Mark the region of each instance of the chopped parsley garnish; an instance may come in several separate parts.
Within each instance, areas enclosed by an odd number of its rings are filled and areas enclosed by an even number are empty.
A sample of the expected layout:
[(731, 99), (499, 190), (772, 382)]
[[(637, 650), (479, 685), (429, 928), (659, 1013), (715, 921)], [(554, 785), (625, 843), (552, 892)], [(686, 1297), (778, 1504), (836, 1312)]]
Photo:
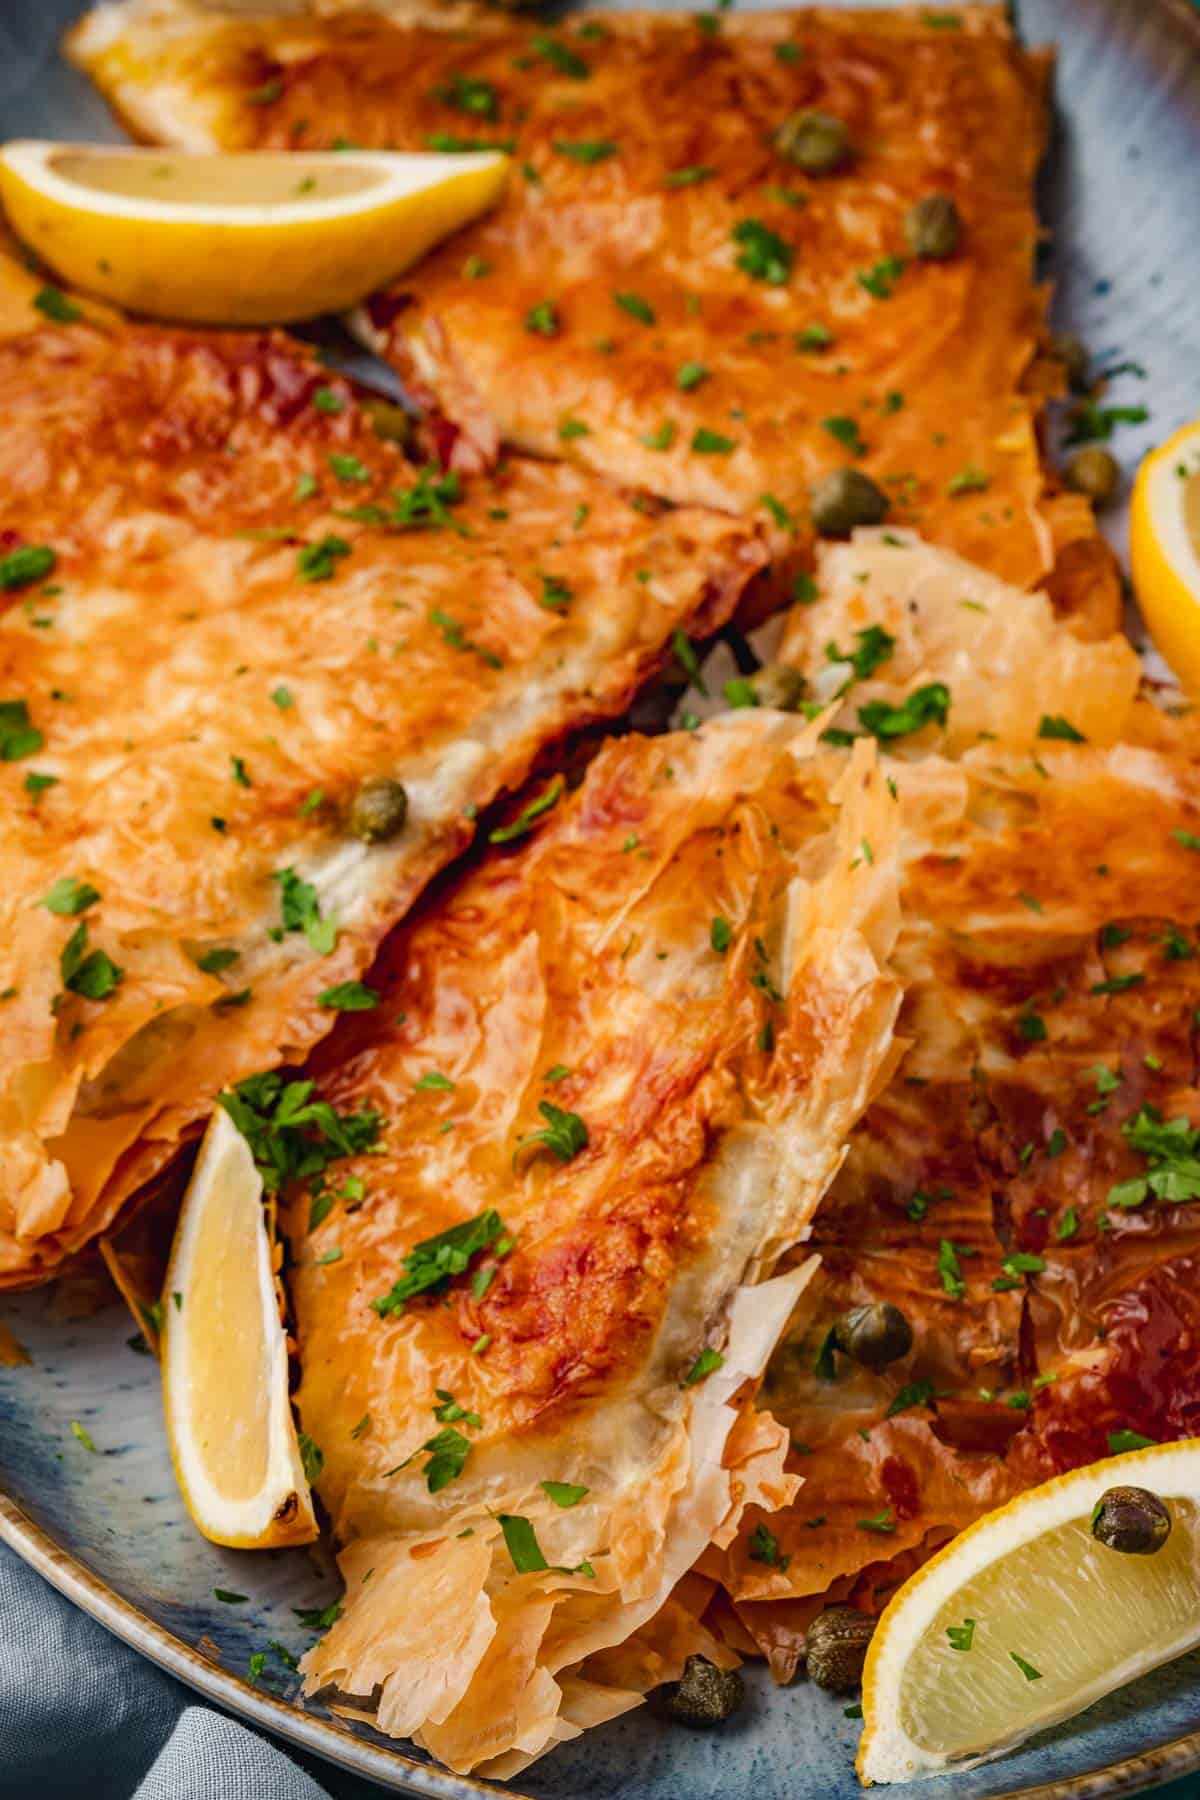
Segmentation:
[(664, 185), (669, 188), (681, 188), (698, 184), (711, 178), (715, 172), (711, 166), (700, 164), (683, 167), (667, 174), (664, 178)]
[(1056, 740), (1074, 743), (1083, 743), (1087, 741), (1085, 736), (1065, 718), (1060, 715), (1043, 714), (1040, 720), (1037, 734), (1040, 739)]
[(123, 979), (124, 970), (113, 962), (106, 952), (98, 949), (87, 950), (88, 926), (86, 920), (81, 921), (69, 938), (60, 956), (60, 970), (65, 988), (87, 999), (98, 1001), (108, 998)]
[(857, 1527), (864, 1530), (882, 1534), (891, 1534), (897, 1529), (891, 1506), (887, 1506), (876, 1516), (856, 1521)]
[(305, 1477), (310, 1485), (317, 1481), (324, 1466), (324, 1456), (319, 1446), (307, 1433), (300, 1431), (298, 1435), (298, 1443)]
[(499, 115), (499, 96), (493, 84), (484, 79), (467, 75), (456, 71), (448, 79), (433, 90), (434, 97), (444, 103), (472, 116), (493, 120)]
[(538, 1484), (555, 1505), (565, 1509), (576, 1506), (591, 1490), (586, 1486), (550, 1480), (543, 1480)]
[(902, 1386), (889, 1404), (884, 1416), (890, 1419), (913, 1407), (928, 1407), (936, 1394), (932, 1383), (924, 1382), (913, 1382)]
[(264, 1671), (266, 1662), (266, 1652), (258, 1651), (251, 1654), (248, 1660), (247, 1671), (249, 1681), (253, 1684), (257, 1683)]
[(323, 1608), (305, 1609), (292, 1608), (300, 1624), (307, 1629), (318, 1631), (328, 1630), (340, 1618), (342, 1604), (339, 1598)]
[(614, 291), (612, 297), (615, 303), (630, 316), (641, 323), (648, 326), (656, 323), (656, 313), (650, 303), (637, 293), (629, 291)]
[(560, 330), (560, 318), (555, 304), (548, 299), (537, 303), (528, 310), (525, 319), (526, 330), (533, 334), (548, 337), (557, 336)]
[(218, 1096), (218, 1101), (246, 1140), (268, 1191), (276, 1191), (291, 1179), (304, 1180), (321, 1175), (332, 1161), (369, 1151), (378, 1144), (382, 1117), (374, 1110), (340, 1115), (330, 1103), (314, 1098), (315, 1084), (312, 1080), (287, 1081), (274, 1070), (248, 1078)]
[(640, 440), (643, 446), (650, 449), (664, 451), (670, 448), (674, 441), (676, 434), (676, 427), (673, 421), (666, 420), (655, 431), (644, 434)]
[(430, 621), (440, 632), (447, 645), (456, 650), (477, 655), (487, 667), (498, 670), (503, 667), (502, 659), (490, 650), (467, 637), (462, 623), (438, 607), (432, 607), (429, 615)]
[(0, 701), (0, 761), (9, 762), (21, 760), (44, 747), (44, 734), (32, 725), (27, 703), (23, 700)]
[(530, 801), (508, 825), (494, 829), (489, 834), (489, 843), (496, 845), (508, 843), (526, 836), (538, 819), (556, 805), (565, 788), (565, 778), (560, 774), (553, 778), (541, 795)]
[(513, 1515), (501, 1514), (499, 1518), (505, 1542), (515, 1569), (519, 1573), (547, 1571), (549, 1566), (539, 1546), (533, 1525), (527, 1518)]
[(47, 284), (34, 296), (33, 305), (44, 316), (56, 323), (69, 323), (77, 321), (83, 317), (82, 309), (65, 295), (57, 287)]
[(369, 482), (371, 478), (371, 470), (357, 456), (340, 453), (331, 453), (328, 458), (329, 465), (336, 478), (343, 483), (358, 484)]
[(1047, 1029), (1044, 1019), (1035, 1012), (1027, 1011), (1018, 1016), (1017, 1026), (1020, 1037), (1029, 1042), (1041, 1042), (1047, 1039)]
[(895, 646), (895, 638), (880, 626), (872, 625), (855, 633), (856, 645), (852, 651), (841, 651), (832, 641), (827, 645), (825, 653), (829, 662), (848, 662), (852, 667), (856, 679), (867, 679), (878, 668), (891, 659)]
[(314, 392), (312, 397), (315, 408), (328, 415), (337, 416), (346, 410), (346, 398), (335, 389), (329, 386), (320, 386)]
[(690, 447), (692, 452), (700, 454), (729, 454), (737, 448), (736, 441), (704, 427), (700, 427), (694, 432)]
[(737, 267), (755, 279), (771, 285), (785, 285), (790, 278), (794, 257), (793, 248), (758, 219), (748, 218), (738, 222), (733, 228), (732, 238), (741, 248), (735, 260)]
[(823, 428), (855, 455), (860, 457), (864, 455), (867, 447), (860, 434), (857, 422), (851, 417), (843, 415), (833, 415), (822, 420)]
[(1140, 1450), (1155, 1445), (1158, 1440), (1129, 1429), (1122, 1429), (1107, 1434), (1107, 1445), (1109, 1453), (1113, 1455)]
[(939, 1244), (937, 1266), (943, 1289), (953, 1299), (962, 1299), (966, 1292), (966, 1285), (962, 1275), (960, 1257), (961, 1251), (951, 1240), (942, 1239)]
[(560, 421), (558, 428), (558, 436), (561, 441), (568, 442), (586, 436), (590, 434), (590, 427), (582, 420), (571, 417), (566, 417)]
[[(472, 1447), (465, 1435), (449, 1425), (424, 1442), (420, 1449), (429, 1455), (424, 1470), (428, 1491), (432, 1494), (439, 1492), (461, 1474)], [(478, 1415), (471, 1414), (469, 1418), (478, 1419)], [(436, 1408), (437, 1417), (442, 1415)]]
[(547, 62), (560, 73), (572, 79), (580, 80), (588, 78), (591, 73), (590, 65), (566, 45), (546, 32), (531, 37), (530, 46), (532, 53)]
[(62, 876), (55, 881), (39, 903), (52, 913), (61, 916), (76, 916), (84, 912), (101, 899), (99, 891), (89, 884), (71, 876)]
[(497, 151), (510, 154), (515, 148), (515, 139), (475, 138), (445, 131), (436, 131), (425, 135), (425, 144), (431, 150), (452, 154), (485, 151)]
[(830, 1326), (820, 1344), (813, 1368), (814, 1373), (819, 1380), (832, 1381), (837, 1378), (836, 1349), (836, 1326)]
[(220, 1602), (226, 1604), (241, 1604), (248, 1602), (249, 1596), (238, 1592), (219, 1588), (213, 1588), (213, 1595)]
[(57, 554), (51, 547), (38, 545), (25, 545), (12, 550), (0, 556), (0, 591), (14, 591), (43, 579), (55, 569), (57, 562)]
[(690, 685), (703, 695), (707, 696), (709, 691), (702, 676), (699, 660), (695, 648), (681, 627), (676, 626), (672, 635), (672, 648), (676, 658), (685, 671)]
[(414, 1091), (454, 1091), (456, 1085), (454, 1081), (438, 1070), (430, 1070), (423, 1074), (414, 1084)]
[(750, 1560), (779, 1569), (782, 1574), (787, 1568), (791, 1558), (785, 1554), (781, 1555), (778, 1540), (761, 1521), (755, 1527), (749, 1541), (747, 1554)]
[(538, 1111), (547, 1122), (544, 1126), (524, 1135), (520, 1141), (521, 1148), (534, 1143), (549, 1150), (563, 1163), (570, 1161), (588, 1145), (589, 1139), (586, 1124), (578, 1114), (558, 1107), (544, 1099), (538, 1103)]
[(557, 153), (584, 165), (592, 165), (607, 160), (618, 153), (618, 146), (609, 140), (554, 140), (553, 147)]
[(833, 332), (825, 325), (819, 322), (812, 322), (794, 335), (795, 348), (802, 352), (812, 352), (824, 350), (830, 347), (835, 341)]
[(50, 788), (59, 784), (60, 778), (48, 774), (30, 770), (25, 776), (23, 785), (25, 790), (31, 797), (36, 805), (40, 800), (41, 794)]
[(701, 1351), (684, 1377), (681, 1385), (686, 1388), (697, 1384), (724, 1365), (724, 1356), (712, 1346), (706, 1346)]
[(894, 256), (887, 256), (877, 261), (868, 269), (859, 271), (856, 278), (860, 286), (878, 300), (891, 299), (897, 282), (907, 266), (905, 259)]
[(720, 916), (716, 916), (711, 919), (710, 930), (710, 943), (713, 950), (718, 954), (724, 955), (732, 942), (733, 932), (731, 925), (726, 919)]
[(895, 707), (882, 700), (873, 700), (857, 710), (859, 721), (867, 732), (882, 740), (895, 739), (917, 731), (930, 723), (945, 725), (950, 705), (949, 689), (943, 683), (931, 683), (916, 690)]
[(1200, 851), (1200, 835), (1181, 829), (1174, 829), (1171, 834), (1172, 839), (1182, 847), (1190, 851)]
[(950, 1647), (956, 1651), (966, 1652), (972, 1649), (976, 1621), (970, 1618), (966, 1618), (961, 1626), (950, 1626), (946, 1628), (946, 1634)]
[(1149, 417), (1147, 409), (1142, 405), (1102, 407), (1095, 400), (1087, 399), (1080, 402), (1073, 410), (1070, 428), (1064, 440), (1066, 445), (1107, 440), (1111, 437), (1114, 427), (1121, 423), (1137, 424), (1144, 423)]
[(285, 684), (279, 684), (272, 691), (270, 697), (273, 703), (282, 711), (290, 710), (295, 704), (294, 697), (290, 689)]
[(97, 1448), (92, 1438), (83, 1425), (78, 1420), (72, 1420), (71, 1425), (72, 1434), (85, 1450), (93, 1454), (97, 1454)]
[(724, 683), (724, 696), (731, 709), (757, 707), (759, 702), (757, 693), (750, 680), (742, 677), (733, 677)]
[(990, 475), (977, 465), (969, 463), (955, 473), (947, 483), (947, 493), (951, 498), (966, 494), (986, 491), (990, 485)]
[(1042, 1679), (1042, 1674), (1031, 1664), (1015, 1652), (1009, 1652), (1010, 1656), (1028, 1683)]
[(760, 498), (763, 506), (767, 509), (776, 525), (781, 529), (790, 532), (795, 532), (795, 520), (787, 507), (777, 497), (770, 493), (763, 493)]
[(204, 953), (197, 960), (197, 966), (203, 973), (214, 974), (222, 972), (239, 960), (239, 952), (231, 948), (223, 948), (219, 947)]
[(331, 579), (335, 573), (338, 561), (351, 553), (351, 544), (337, 535), (329, 534), (314, 543), (304, 545), (299, 551), (297, 557), (297, 572), (301, 580), (314, 583)]
[(351, 980), (332, 986), (319, 994), (317, 1004), (323, 1008), (340, 1011), (362, 1011), (374, 1009), (380, 1004), (381, 997), (378, 991), (357, 980)]
[(537, 603), (545, 610), (559, 612), (567, 611), (575, 592), (570, 585), (559, 576), (542, 572), (542, 591)]
[(709, 378), (710, 371), (703, 363), (696, 361), (688, 361), (680, 366), (676, 374), (676, 384), (679, 389), (686, 392), (693, 391)]
[(403, 1257), (404, 1272), (388, 1293), (371, 1301), (371, 1307), (382, 1318), (402, 1312), (410, 1299), (422, 1293), (443, 1291), (452, 1278), (464, 1273), (474, 1258), (494, 1246), (507, 1235), (499, 1212), (489, 1209), (479, 1215), (415, 1245)]
[(1121, 993), (1144, 983), (1145, 977), (1143, 973), (1136, 972), (1112, 977), (1091, 985), (1090, 992), (1094, 995), (1109, 995)]
[(280, 887), (281, 914), (284, 931), (302, 931), (313, 949), (320, 955), (330, 954), (337, 944), (337, 927), (335, 919), (322, 919), (316, 887), (298, 876), (294, 868), (288, 867), (274, 872), (272, 878)]
[(1144, 1155), (1147, 1161), (1147, 1174), (1113, 1185), (1108, 1196), (1109, 1205), (1128, 1210), (1141, 1205), (1151, 1194), (1167, 1203), (1181, 1203), (1200, 1199), (1200, 1128), (1193, 1128), (1185, 1117), (1165, 1120), (1155, 1107), (1145, 1103), (1136, 1115), (1122, 1126), (1122, 1134), (1133, 1149)]

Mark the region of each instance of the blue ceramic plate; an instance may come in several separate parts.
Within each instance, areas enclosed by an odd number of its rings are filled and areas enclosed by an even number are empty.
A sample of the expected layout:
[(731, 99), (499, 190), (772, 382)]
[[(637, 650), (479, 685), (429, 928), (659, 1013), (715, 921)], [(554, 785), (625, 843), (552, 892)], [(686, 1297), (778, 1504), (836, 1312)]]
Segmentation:
[[(236, 1553), (212, 1547), (194, 1532), (175, 1487), (166, 1451), (156, 1366), (129, 1348), (127, 1320), (115, 1306), (77, 1321), (65, 1316), (63, 1300), (41, 1292), (4, 1302), (0, 1317), (29, 1353), (31, 1364), (0, 1368), (0, 1535), (59, 1588), (128, 1642), (221, 1705), (309, 1749), (398, 1791), (457, 1798), (504, 1790), (453, 1776), (298, 1697), (296, 1679), (274, 1656), (257, 1686), (245, 1679), (250, 1655), (275, 1638), (298, 1653), (310, 1639), (293, 1610), (320, 1607), (338, 1591), (329, 1561), (308, 1552)], [(1089, 342), (1100, 367), (1133, 362), (1112, 386), (1115, 401), (1148, 407), (1147, 425), (1125, 429), (1115, 445), (1126, 466), (1200, 410), (1200, 17), (1187, 0), (1020, 0), (1020, 22), (1028, 40), (1059, 44), (1058, 129), (1044, 184), (1044, 213), (1053, 230), (1057, 320)], [(857, 1728), (839, 1703), (806, 1684), (774, 1690), (761, 1669), (751, 1669), (746, 1711), (721, 1735), (689, 1734), (637, 1713), (590, 1734), (529, 1771), (521, 1790), (533, 1800), (598, 1800), (629, 1789), (650, 1800), (851, 1800), (860, 1793), (851, 1767)], [(998, 1765), (923, 1785), (921, 1794), (967, 1800), (1019, 1795), (1028, 1800), (1108, 1800), (1200, 1766), (1200, 1662), (1200, 1655), (1167, 1667)], [(55, 55), (59, 30), (81, 8), (76, 0), (4, 0), (0, 10), (0, 134), (96, 138), (116, 135), (102, 103)], [(251, 1596), (238, 1607), (216, 1602), (215, 1587)], [(94, 1453), (72, 1432), (73, 1420), (91, 1437)], [(1125, 523), (1118, 513), (1111, 524), (1120, 549)]]

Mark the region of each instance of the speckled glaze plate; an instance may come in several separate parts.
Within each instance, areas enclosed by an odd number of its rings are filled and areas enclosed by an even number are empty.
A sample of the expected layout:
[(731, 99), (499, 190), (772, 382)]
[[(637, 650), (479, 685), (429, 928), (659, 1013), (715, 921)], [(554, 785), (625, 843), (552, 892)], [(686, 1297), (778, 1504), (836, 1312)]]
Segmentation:
[[(173, 1481), (165, 1444), (156, 1366), (128, 1346), (129, 1324), (117, 1306), (74, 1320), (64, 1299), (42, 1291), (0, 1302), (0, 1320), (27, 1351), (30, 1363), (0, 1367), (0, 1535), (51, 1582), (127, 1642), (215, 1702), (290, 1741), (397, 1791), (457, 1799), (514, 1790), (452, 1776), (357, 1725), (297, 1699), (298, 1681), (275, 1656), (256, 1685), (247, 1680), (248, 1658), (274, 1638), (298, 1653), (310, 1639), (295, 1614), (333, 1599), (338, 1586), (324, 1552), (237, 1553), (210, 1546), (192, 1529)], [(1113, 380), (1113, 398), (1148, 408), (1147, 424), (1123, 430), (1114, 446), (1126, 466), (1200, 410), (1200, 11), (1189, 0), (1019, 0), (1019, 20), (1028, 41), (1058, 43), (1057, 131), (1043, 180), (1043, 212), (1054, 233), (1051, 261), (1058, 321), (1087, 340), (1100, 368), (1135, 364)], [(721, 1735), (691, 1734), (637, 1713), (590, 1734), (531, 1769), (519, 1785), (529, 1800), (600, 1800), (623, 1790), (648, 1800), (846, 1800), (860, 1793), (851, 1766), (858, 1725), (844, 1717), (843, 1704), (804, 1684), (775, 1690), (761, 1668), (748, 1670), (749, 1705)], [(965, 1800), (1111, 1800), (1200, 1767), (1200, 1661), (1198, 1654), (1164, 1669), (996, 1765), (922, 1785), (922, 1794)], [(0, 136), (116, 137), (100, 99), (56, 58), (56, 39), (81, 0), (0, 0)], [(216, 1587), (250, 1596), (237, 1607), (216, 1601)], [(1123, 549), (1124, 518), (1115, 512), (1109, 527)], [(75, 1420), (91, 1439), (94, 1453), (71, 1430)]]

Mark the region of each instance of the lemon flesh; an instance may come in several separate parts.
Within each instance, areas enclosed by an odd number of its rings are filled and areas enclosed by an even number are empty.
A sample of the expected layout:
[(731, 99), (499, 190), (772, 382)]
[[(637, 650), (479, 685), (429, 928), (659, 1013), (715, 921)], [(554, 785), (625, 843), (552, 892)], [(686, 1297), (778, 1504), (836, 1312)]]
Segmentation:
[[(976, 1523), (902, 1586), (880, 1619), (864, 1671), (864, 1731), (857, 1768), (865, 1784), (894, 1782), (983, 1762), (1012, 1748), (1036, 1732), (1085, 1710), (1095, 1700), (1200, 1643), (1200, 1442), (1187, 1442), (1115, 1457), (1036, 1488)], [(1153, 1556), (1122, 1555), (1091, 1536), (1092, 1510), (1103, 1492), (1111, 1486), (1142, 1486), (1164, 1499), (1173, 1517), (1167, 1543)]]
[(168, 1434), (180, 1489), (197, 1526), (212, 1541), (237, 1547), (269, 1547), (312, 1540), (318, 1534), (290, 1407), (286, 1334), (280, 1318), (262, 1202), (262, 1182), (247, 1145), (225, 1113), (217, 1111), (207, 1133), (185, 1199), (171, 1255), (163, 1299), (162, 1364)]
[(183, 322), (240, 325), (280, 324), (357, 305), (499, 199), (509, 159), (498, 151), (461, 154), (341, 153), (194, 153), (19, 141), (0, 148), (0, 198), (14, 232), (67, 284), (134, 312)]
[(1200, 692), (1200, 422), (1180, 431), (1144, 460), (1137, 476), (1131, 502), (1130, 527), (1130, 566), (1139, 605), (1158, 649), (1190, 692)]

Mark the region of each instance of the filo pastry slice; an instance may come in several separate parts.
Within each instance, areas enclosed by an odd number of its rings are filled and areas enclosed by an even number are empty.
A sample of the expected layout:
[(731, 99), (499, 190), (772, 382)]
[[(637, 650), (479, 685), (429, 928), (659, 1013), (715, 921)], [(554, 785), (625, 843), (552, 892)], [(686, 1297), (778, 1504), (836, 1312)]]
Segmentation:
[(414, 466), (374, 428), (381, 415), (304, 347), (278, 333), (195, 333), (82, 320), (10, 335), (0, 343), (0, 734), (0, 795), (5, 817), (0, 914), (0, 1286), (39, 1280), (97, 1233), (200, 1123), (221, 1085), (302, 1054), (333, 1025), (348, 990), (425, 882), (471, 839), (476, 812), (525, 778), (536, 756), (571, 728), (620, 712), (678, 632), (704, 632), (722, 622), (764, 554), (751, 529), (694, 509), (653, 517), (581, 472), (520, 459), (469, 482)]
[[(606, 11), (557, 23), (384, 0), (238, 6), (191, 0), (126, 0), (87, 12), (65, 45), (137, 137), (191, 148), (452, 150), (500, 144), (514, 152), (514, 175), (500, 204), (359, 311), (354, 325), (446, 423), (463, 468), (494, 459), (502, 441), (579, 463), (675, 500), (787, 519), (793, 549), (811, 545), (810, 488), (851, 461), (887, 493), (891, 515), (1027, 586), (1052, 570), (1060, 600), (1117, 622), (1120, 584), (1085, 500), (1056, 492), (1035, 436), (1046, 392), (1062, 385), (1061, 365), (1038, 355), (1047, 291), (1035, 285), (1033, 179), (1045, 140), (1048, 56), (1020, 47), (1003, 8), (967, 5), (952, 17), (906, 8), (729, 11), (711, 31), (687, 12)], [(941, 219), (952, 200), (961, 228), (914, 256), (909, 211), (920, 204)]]
[[(843, 690), (833, 734), (879, 732), (902, 803), (901, 927), (892, 961), (906, 988), (898, 1029), (909, 1046), (894, 1078), (863, 1115), (805, 1246), (822, 1259), (766, 1372), (763, 1400), (792, 1434), (791, 1470), (805, 1477), (797, 1502), (769, 1517), (749, 1512), (733, 1545), (702, 1564), (733, 1596), (732, 1642), (748, 1633), (781, 1680), (795, 1672), (810, 1621), (827, 1603), (847, 1600), (870, 1613), (939, 1544), (1026, 1485), (1105, 1452), (1105, 1429), (1152, 1417), (1149, 1399), (1132, 1400), (1138, 1378), (1160, 1391), (1155, 1417), (1169, 1415), (1165, 1376), (1129, 1373), (1129, 1342), (1101, 1374), (1096, 1322), (1116, 1317), (1119, 1287), (1131, 1317), (1147, 1291), (1189, 1269), (1188, 1207), (1103, 1211), (1112, 1185), (1140, 1168), (1126, 1129), (1145, 1104), (1179, 1120), (1195, 1115), (1193, 854), (1198, 796), (1194, 726), (1138, 695), (1138, 659), (1124, 637), (1085, 642), (1038, 594), (1019, 594), (954, 556), (892, 534), (865, 533), (821, 559), (822, 597), (789, 620), (782, 651), (821, 691)], [(913, 1332), (877, 1367), (844, 1353), (834, 1328), (854, 1307), (897, 1306)], [(937, 689), (936, 707), (913, 703)]]
[(344, 1023), (311, 1065), (322, 1095), (341, 1111), (377, 1112), (385, 1123), (380, 1152), (348, 1163), (349, 1181), (316, 1194), (294, 1192), (286, 1212), (302, 1380), (297, 1398), (304, 1428), (324, 1456), (319, 1492), (332, 1517), (346, 1590), (340, 1618), (302, 1664), (310, 1692), (331, 1685), (368, 1706), (380, 1730), (414, 1739), (451, 1767), (503, 1776), (678, 1673), (681, 1654), (710, 1640), (678, 1610), (667, 1630), (662, 1608), (707, 1544), (728, 1544), (748, 1503), (776, 1508), (799, 1484), (781, 1476), (787, 1435), (752, 1403), (759, 1375), (812, 1265), (773, 1278), (777, 1256), (797, 1241), (842, 1159), (845, 1136), (892, 1067), (898, 990), (886, 966), (895, 928), (896, 805), (866, 744), (849, 761), (819, 752), (816, 724), (764, 712), (731, 716), (688, 733), (610, 743), (569, 802), (545, 788), (513, 822), (538, 834), (515, 854), (500, 847), (396, 934), (377, 979), (378, 1006)]

